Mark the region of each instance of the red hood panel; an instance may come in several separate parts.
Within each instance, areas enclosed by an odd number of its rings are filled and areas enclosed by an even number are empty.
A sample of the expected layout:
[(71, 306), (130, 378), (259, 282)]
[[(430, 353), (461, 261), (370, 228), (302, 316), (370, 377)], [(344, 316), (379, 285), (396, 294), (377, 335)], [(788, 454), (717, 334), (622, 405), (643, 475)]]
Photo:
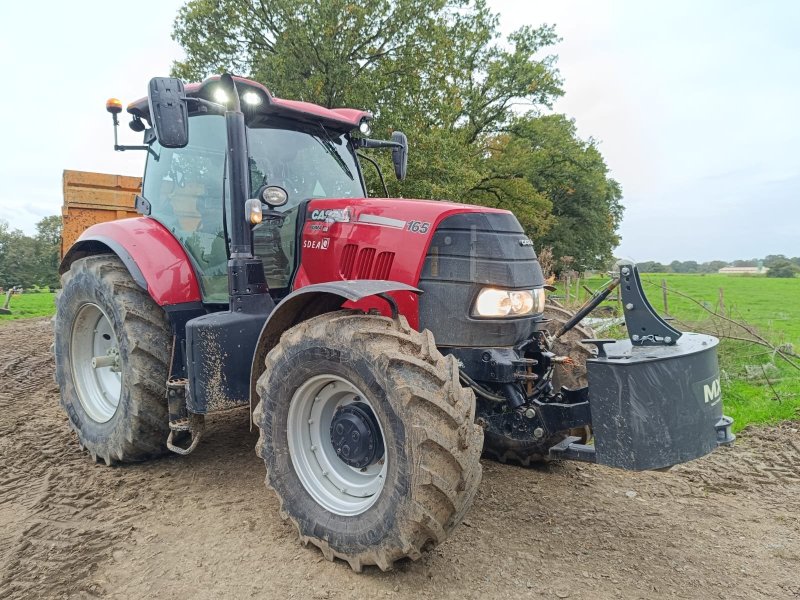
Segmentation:
[[(382, 279), (397, 281), (416, 286), (433, 233), (442, 220), (457, 213), (474, 212), (504, 213), (508, 211), (471, 205), (422, 200), (369, 198), (365, 199), (332, 199), (312, 200), (307, 207), (301, 242), (301, 264), (294, 282), (295, 289), (311, 284), (337, 280)], [(411, 292), (393, 294), (402, 313), (413, 327), (418, 327), (418, 310), (417, 297)], [(377, 299), (356, 305), (361, 309), (378, 308), (383, 311), (387, 305), (383, 300)]]

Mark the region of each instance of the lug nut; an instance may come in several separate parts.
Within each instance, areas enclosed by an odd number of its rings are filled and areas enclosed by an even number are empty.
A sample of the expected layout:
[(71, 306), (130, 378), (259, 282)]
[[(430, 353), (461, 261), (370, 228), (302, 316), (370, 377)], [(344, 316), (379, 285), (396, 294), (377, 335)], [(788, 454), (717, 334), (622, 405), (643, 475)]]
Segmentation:
[(541, 427), (537, 427), (534, 431), (534, 437), (538, 439), (542, 438), (544, 435), (544, 431)]

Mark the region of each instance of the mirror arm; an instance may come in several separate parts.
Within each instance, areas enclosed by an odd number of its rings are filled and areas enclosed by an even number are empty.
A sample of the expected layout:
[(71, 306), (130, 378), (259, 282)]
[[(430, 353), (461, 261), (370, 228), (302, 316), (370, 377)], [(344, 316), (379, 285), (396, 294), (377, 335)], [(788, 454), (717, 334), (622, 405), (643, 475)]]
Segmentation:
[(386, 185), (385, 180), (379, 165), (376, 161), (369, 157), (361, 153), (357, 152), (357, 156), (371, 163), (375, 167), (378, 174), (386, 196), (386, 198), (389, 198), (389, 194), (388, 189)]
[(119, 152), (130, 150), (142, 150), (151, 151), (151, 147), (148, 145), (120, 145), (118, 142), (118, 129), (119, 123), (118, 118), (116, 113), (112, 113), (113, 126), (114, 132), (114, 150)]
[(365, 138), (358, 138), (354, 139), (355, 148), (364, 148), (368, 149), (379, 148), (403, 148), (402, 144), (386, 140), (380, 140)]

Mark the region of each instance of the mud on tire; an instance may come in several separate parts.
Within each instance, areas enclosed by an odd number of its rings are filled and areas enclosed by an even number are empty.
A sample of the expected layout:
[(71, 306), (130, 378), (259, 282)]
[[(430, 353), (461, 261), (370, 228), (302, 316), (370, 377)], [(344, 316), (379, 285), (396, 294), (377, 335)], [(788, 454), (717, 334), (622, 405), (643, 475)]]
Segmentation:
[[(357, 572), (365, 565), (376, 565), (388, 571), (396, 560), (408, 557), (416, 560), (426, 550), (442, 542), (463, 518), (473, 499), (481, 477), (482, 430), (473, 423), (475, 407), (474, 394), (460, 385), (456, 363), (441, 356), (429, 331), (417, 332), (401, 317), (397, 320), (350, 311), (340, 311), (315, 317), (285, 332), (279, 344), (267, 356), (266, 369), (256, 384), (260, 400), (253, 417), (261, 432), (256, 451), (264, 459), (267, 470), (266, 484), (278, 494), (282, 515), (294, 522), (303, 543), (318, 546), (327, 559), (342, 558)], [(289, 405), (296, 391), (306, 380), (327, 373), (352, 383), (367, 396), (381, 428), (385, 447), (386, 472), (383, 487), (373, 504), (354, 517), (332, 513), (314, 499), (299, 478), (290, 453), (287, 432)]]
[[(101, 460), (110, 465), (116, 462), (136, 462), (159, 456), (167, 451), (165, 443), (169, 431), (165, 384), (167, 375), (171, 335), (165, 312), (133, 280), (122, 262), (114, 255), (96, 255), (76, 260), (62, 278), (62, 291), (56, 300), (55, 337), (56, 378), (61, 391), (60, 403), (68, 416), (70, 425), (77, 434), (81, 445), (96, 460)], [(71, 345), (76, 319), (84, 306), (93, 305), (101, 309), (110, 323), (119, 346), (121, 389), (118, 406), (108, 421), (102, 423), (90, 417), (78, 396)]]

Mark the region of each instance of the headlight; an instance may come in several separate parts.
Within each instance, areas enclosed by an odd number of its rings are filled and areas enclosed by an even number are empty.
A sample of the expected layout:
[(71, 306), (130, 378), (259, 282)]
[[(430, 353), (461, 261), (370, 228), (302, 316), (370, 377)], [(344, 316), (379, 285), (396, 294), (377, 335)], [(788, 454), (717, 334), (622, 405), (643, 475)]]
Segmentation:
[(260, 95), (253, 91), (247, 91), (242, 94), (241, 99), (247, 104), (253, 106), (257, 106), (261, 104), (262, 100)]
[(543, 311), (545, 299), (543, 287), (532, 290), (506, 290), (488, 287), (481, 290), (477, 297), (473, 311), (473, 316), (484, 317), (514, 317), (535, 314)]

